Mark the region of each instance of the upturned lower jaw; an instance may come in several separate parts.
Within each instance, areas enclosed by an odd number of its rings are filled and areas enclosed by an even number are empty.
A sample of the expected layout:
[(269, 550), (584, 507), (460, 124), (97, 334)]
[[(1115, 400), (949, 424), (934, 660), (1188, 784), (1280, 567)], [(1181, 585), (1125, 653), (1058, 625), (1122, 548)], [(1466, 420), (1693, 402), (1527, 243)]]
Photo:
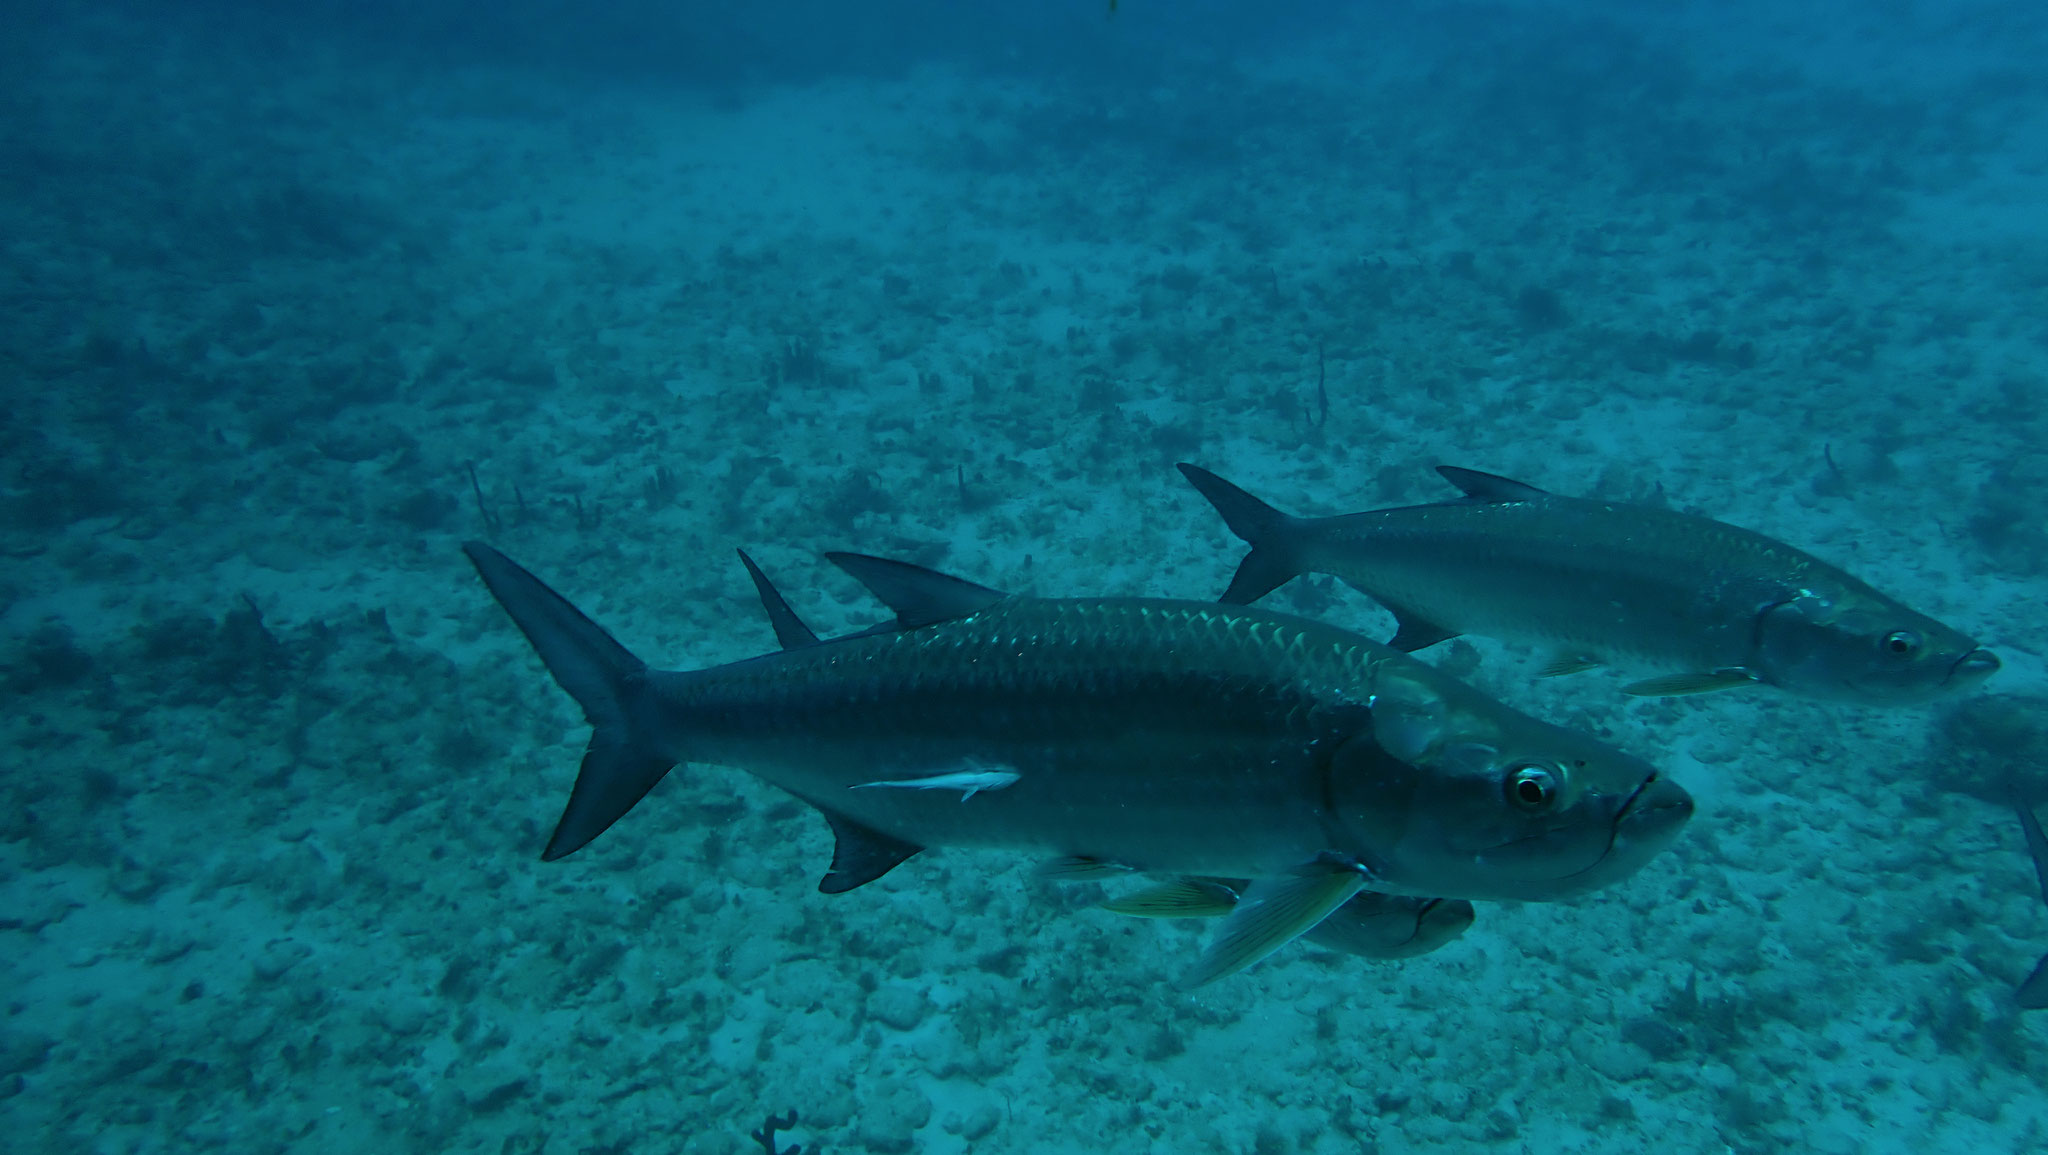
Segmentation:
[(1652, 774), (1616, 815), (1615, 831), (1616, 841), (1667, 840), (1692, 816), (1695, 804), (1690, 794), (1673, 782)]

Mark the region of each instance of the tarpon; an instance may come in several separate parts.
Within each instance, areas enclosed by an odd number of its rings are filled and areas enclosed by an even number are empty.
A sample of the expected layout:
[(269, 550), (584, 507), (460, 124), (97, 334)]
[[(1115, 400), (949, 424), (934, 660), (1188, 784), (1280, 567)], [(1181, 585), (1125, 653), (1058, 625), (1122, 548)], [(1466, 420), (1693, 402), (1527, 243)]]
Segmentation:
[(1437, 471), (1466, 494), (1462, 500), (1317, 518), (1291, 517), (1205, 469), (1183, 463), (1179, 469), (1216, 508), (1230, 529), (1252, 546), (1222, 598), (1247, 605), (1305, 571), (1331, 574), (1383, 605), (1398, 621), (1391, 645), (1409, 652), (1466, 633), (1541, 644), (1551, 651), (1546, 676), (1609, 664), (1639, 665), (1656, 675), (1622, 687), (1630, 694), (1659, 696), (1703, 693), (1764, 684), (1809, 697), (1884, 705), (1918, 703), (1975, 687), (2000, 668), (1998, 658), (1961, 633), (1905, 606), (1834, 566), (1759, 533), (1662, 508), (1560, 496), (1494, 475), (1446, 466)]
[[(1249, 965), (1366, 890), (1445, 898), (1547, 900), (1579, 895), (1629, 876), (1671, 841), (1693, 809), (1689, 795), (1645, 763), (1589, 737), (1524, 716), (1416, 660), (1337, 627), (1257, 609), (1158, 599), (1019, 598), (909, 564), (850, 554), (827, 555), (896, 612), (891, 625), (820, 641), (749, 561), (782, 651), (695, 671), (653, 671), (537, 578), (492, 548), (464, 546), (478, 573), (594, 727), (581, 769), (543, 859), (575, 852), (629, 811), (672, 766), (685, 760), (741, 767), (818, 808), (837, 836), (833, 862), (819, 889), (836, 894), (869, 883), (928, 846), (988, 847), (1151, 872), (1253, 879), (1195, 974), (1203, 982)], [(877, 787), (959, 773), (1001, 774), (972, 791)]]

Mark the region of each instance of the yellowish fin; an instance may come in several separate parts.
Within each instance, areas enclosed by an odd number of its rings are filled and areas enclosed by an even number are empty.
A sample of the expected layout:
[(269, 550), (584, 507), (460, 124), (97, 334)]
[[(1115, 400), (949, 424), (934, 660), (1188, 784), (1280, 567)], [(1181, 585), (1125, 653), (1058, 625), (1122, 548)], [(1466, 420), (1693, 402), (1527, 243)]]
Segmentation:
[(1133, 872), (1132, 868), (1121, 863), (1087, 856), (1063, 856), (1042, 864), (1033, 871), (1040, 878), (1056, 881), (1098, 881), (1127, 876)]
[(1696, 695), (1719, 692), (1756, 685), (1758, 681), (1755, 676), (1742, 669), (1732, 668), (1712, 671), (1692, 672), (1658, 677), (1635, 682), (1622, 687), (1625, 693), (1636, 696), (1658, 697)]
[(1553, 658), (1538, 670), (1537, 676), (1541, 678), (1550, 678), (1571, 675), (1600, 667), (1603, 663), (1597, 659), (1586, 655), (1576, 654), (1560, 654)]
[(1114, 913), (1137, 917), (1160, 918), (1213, 918), (1230, 914), (1239, 902), (1238, 892), (1219, 883), (1190, 878), (1181, 878), (1155, 885), (1134, 893), (1102, 903), (1100, 908)]
[(1366, 874), (1354, 867), (1318, 862), (1296, 873), (1260, 879), (1252, 886), (1220, 928), (1196, 966), (1179, 982), (1182, 989), (1194, 989), (1245, 969), (1313, 927), (1359, 892), (1367, 882)]

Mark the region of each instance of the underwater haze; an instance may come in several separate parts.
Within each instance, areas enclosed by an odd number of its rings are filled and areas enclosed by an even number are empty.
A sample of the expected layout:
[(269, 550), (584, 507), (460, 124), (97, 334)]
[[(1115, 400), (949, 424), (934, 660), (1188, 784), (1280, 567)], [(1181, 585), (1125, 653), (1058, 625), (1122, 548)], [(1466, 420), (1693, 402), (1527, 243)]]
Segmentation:
[[(908, 1153), (2027, 1152), (2048, 1146), (2048, 1024), (2013, 997), (2048, 945), (2048, 914), (2012, 802), (2048, 802), (2048, 8), (2021, 0), (1539, 0), (874, 2), (0, 0), (0, 728), (0, 1142), (11, 1152)], [(1480, 903), (1470, 931), (1426, 957), (1372, 962), (1300, 942), (1211, 987), (1178, 989), (1213, 927), (1102, 911), (1113, 886), (1049, 880), (1014, 853), (938, 848), (847, 894), (819, 894), (834, 840), (816, 811), (737, 768), (688, 764), (573, 858), (539, 861), (585, 746), (585, 721), (475, 577), (460, 543), (484, 539), (520, 559), (656, 667), (699, 669), (777, 648), (736, 549), (748, 549), (820, 635), (859, 631), (890, 615), (822, 554), (882, 554), (1036, 596), (1215, 598), (1243, 550), (1174, 464), (1197, 461), (1293, 513), (1333, 514), (1451, 498), (1433, 465), (1488, 470), (1557, 492), (1696, 512), (1793, 543), (1995, 649), (2004, 669), (1941, 704), (1880, 709), (1754, 690), (1645, 700), (1607, 670), (1539, 679), (1548, 654), (1464, 637), (1420, 654), (1511, 706), (1646, 758), (1699, 802), (1689, 827), (1634, 877), (1567, 903)], [(1394, 617), (1329, 577), (1302, 578), (1261, 604), (1388, 638)]]

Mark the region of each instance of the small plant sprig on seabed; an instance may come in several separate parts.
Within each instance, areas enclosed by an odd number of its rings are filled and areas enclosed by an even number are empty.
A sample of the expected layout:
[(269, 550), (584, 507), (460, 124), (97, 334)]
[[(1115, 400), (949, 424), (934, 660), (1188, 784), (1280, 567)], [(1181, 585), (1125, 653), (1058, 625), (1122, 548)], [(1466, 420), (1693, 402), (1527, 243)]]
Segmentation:
[(775, 1135), (777, 1131), (785, 1131), (794, 1127), (798, 1120), (797, 1112), (792, 1108), (781, 1117), (770, 1114), (760, 1129), (750, 1132), (750, 1137), (761, 1145), (766, 1155), (800, 1155), (801, 1144), (793, 1144), (785, 1149), (778, 1149), (775, 1144)]
[[(486, 500), (473, 462), (466, 462), (465, 467), (470, 481), (477, 508), (487, 533), (494, 535), (503, 529), (503, 520), (493, 506)], [(513, 525), (524, 526), (530, 521), (530, 514), (521, 488), (515, 483), (512, 487), (515, 501), (515, 515)]]
[(1330, 402), (1326, 387), (1326, 366), (1324, 340), (1318, 338), (1318, 376), (1316, 392), (1317, 406), (1312, 416), (1304, 405), (1304, 419), (1312, 430), (1321, 431), (1327, 424), (1330, 413)]
[(484, 498), (473, 462), (466, 462), (465, 467), (472, 485), (472, 489), (478, 511), (483, 521), (486, 533), (494, 535), (502, 529), (500, 519)]

